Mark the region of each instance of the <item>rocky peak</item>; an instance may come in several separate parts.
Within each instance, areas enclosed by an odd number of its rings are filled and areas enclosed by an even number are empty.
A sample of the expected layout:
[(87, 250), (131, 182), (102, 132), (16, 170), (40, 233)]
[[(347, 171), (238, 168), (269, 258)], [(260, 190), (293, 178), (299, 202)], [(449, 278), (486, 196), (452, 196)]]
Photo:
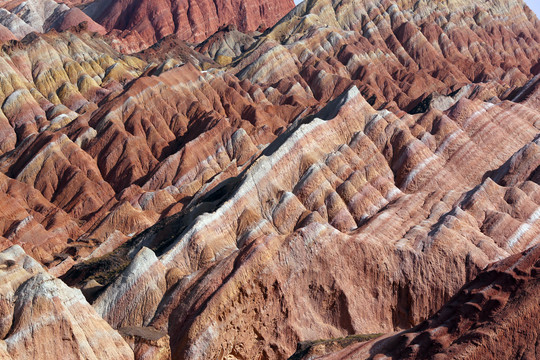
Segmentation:
[(133, 359), (133, 352), (123, 338), (105, 322), (86, 301), (79, 290), (69, 288), (61, 281), (48, 274), (35, 260), (25, 254), (21, 247), (14, 246), (0, 253), (0, 313), (2, 320), (0, 324), (0, 355), (6, 359), (41, 358), (76, 358), (80, 357), (106, 359)]
[(248, 32), (256, 30), (261, 26), (271, 26), (294, 7), (293, 0), (281, 0), (277, 1), (263, 0), (252, 1), (236, 0), (217, 1), (211, 0), (196, 1), (192, 0), (157, 1), (151, 0), (119, 0), (111, 1), (97, 0), (84, 7), (84, 12), (101, 24), (108, 30), (118, 30), (140, 38), (148, 46), (168, 35), (175, 34), (182, 40), (194, 43), (200, 42), (204, 40), (223, 26), (236, 25), (241, 32)]
[(16, 38), (21, 39), (31, 32), (45, 33), (53, 29), (64, 31), (85, 21), (89, 30), (101, 33), (105, 32), (104, 28), (96, 23), (78, 8), (71, 8), (64, 4), (53, 0), (17, 1), (4, 0), (0, 2), (0, 24), (10, 30)]

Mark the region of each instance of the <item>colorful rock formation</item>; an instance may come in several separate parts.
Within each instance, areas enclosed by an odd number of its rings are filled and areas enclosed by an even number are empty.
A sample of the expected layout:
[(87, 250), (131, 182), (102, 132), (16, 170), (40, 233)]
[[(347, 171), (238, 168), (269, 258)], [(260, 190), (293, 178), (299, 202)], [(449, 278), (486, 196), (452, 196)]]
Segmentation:
[(350, 345), (337, 352), (335, 347), (329, 351), (322, 345), (327, 342), (316, 343), (298, 351), (292, 358), (297, 359), (343, 359), (347, 358), (362, 359), (390, 358), (409, 359), (438, 359), (457, 358), (480, 359), (508, 359), (512, 358), (535, 359), (540, 350), (538, 341), (540, 316), (537, 296), (540, 290), (540, 247), (537, 245), (521, 254), (515, 255), (491, 265), (465, 286), (442, 308), (433, 316), (412, 329), (373, 340)]
[[(104, 320), (125, 338), (114, 346), (128, 346), (138, 359), (166, 358), (181, 359), (284, 359), (296, 352), (298, 342), (347, 337), (345, 342), (331, 341), (307, 351), (309, 356), (345, 354), (358, 357), (391, 356), (400, 348), (413, 358), (429, 355), (449, 356), (469, 351), (479, 357), (493, 358), (504, 346), (494, 344), (502, 333), (519, 337), (508, 351), (523, 351), (525, 358), (537, 350), (526, 346), (537, 335), (525, 336), (509, 314), (519, 305), (529, 309), (515, 317), (533, 325), (536, 267), (540, 229), (540, 74), (540, 22), (521, 1), (430, 2), (341, 0), (313, 0), (302, 3), (271, 27), (262, 30), (288, 11), (289, 4), (232, 2), (182, 4), (144, 1), (46, 3), (42, 9), (71, 9), (74, 21), (64, 15), (67, 31), (25, 35), (23, 40), (6, 42), (0, 56), (0, 250), (17, 244), (55, 276), (81, 291), (95, 310), (90, 317)], [(23, 3), (8, 2), (0, 34), (8, 40), (21, 35), (29, 25), (51, 23), (51, 15), (14, 10)], [(76, 26), (80, 13), (78, 7), (112, 31), (102, 36), (87, 25)], [(506, 318), (500, 333), (466, 345), (475, 325), (492, 332)], [(514, 285), (482, 293), (474, 287), (508, 280)], [(387, 334), (368, 343), (354, 344), (366, 334)], [(85, 320), (91, 331), (103, 331), (93, 320)], [(464, 309), (460, 318), (453, 317), (447, 309)], [(471, 299), (481, 299), (467, 313)], [(444, 333), (445, 322), (457, 326)], [(249, 15), (239, 24), (241, 11)], [(29, 288), (27, 298), (40, 289)], [(201, 42), (194, 47), (184, 40)]]
[(99, 359), (133, 359), (133, 352), (123, 338), (105, 322), (87, 302), (80, 291), (68, 287), (62, 282), (44, 271), (40, 264), (30, 257), (18, 246), (14, 246), (0, 253), (0, 314), (2, 320), (0, 326), (0, 356), (4, 359), (43, 359), (76, 358)]
[(150, 45), (170, 34), (176, 34), (182, 40), (193, 42), (201, 42), (218, 30), (223, 25), (236, 24), (241, 31), (248, 32), (271, 26), (289, 12), (294, 6), (293, 0), (281, 0), (277, 1), (263, 0), (252, 1), (242, 0), (228, 0), (224, 1), (208, 0), (199, 1), (188, 0), (160, 1), (150, 0), (117, 0), (113, 1), (97, 0), (84, 7), (85, 13), (101, 24), (108, 30), (118, 30), (136, 34), (146, 43)]
[(290, 0), (270, 1), (266, 0), (254, 1), (237, 0), (233, 1), (194, 1), (180, 0), (176, 1), (124, 0), (107, 1), (101, 0), (76, 0), (72, 1), (44, 0), (23, 1), (19, 0), (0, 0), (0, 42), (15, 39), (20, 40), (32, 32), (45, 33), (51, 30), (65, 31), (84, 23), (84, 27), (90, 31), (102, 34), (109, 32), (108, 36), (114, 48), (125, 53), (133, 53), (146, 49), (167, 36), (172, 35), (179, 40), (194, 43), (201, 42), (224, 26), (233, 24), (246, 33), (271, 27), (294, 7), (294, 2)]
[[(2, 0), (0, 3), (0, 24), (8, 29), (14, 36), (14, 38), (20, 39), (32, 32), (38, 32), (42, 33), (50, 31), (52, 29), (63, 31), (80, 24), (84, 22), (89, 30), (103, 34), (106, 32), (105, 28), (95, 22), (78, 8), (71, 8), (61, 2), (52, 0), (34, 0), (30, 1), (12, 0)], [(6, 40), (0, 39), (2, 41)]]

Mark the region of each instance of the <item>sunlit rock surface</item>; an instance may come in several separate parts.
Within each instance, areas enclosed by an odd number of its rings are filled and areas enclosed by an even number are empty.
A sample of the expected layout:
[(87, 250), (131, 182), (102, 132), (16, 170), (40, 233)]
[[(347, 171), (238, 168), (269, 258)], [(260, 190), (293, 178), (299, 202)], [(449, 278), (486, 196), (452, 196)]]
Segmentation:
[(537, 298), (539, 286), (540, 247), (536, 246), (523, 253), (515, 255), (489, 266), (472, 281), (464, 286), (450, 301), (433, 316), (412, 329), (366, 342), (349, 345), (338, 351), (330, 351), (315, 342), (310, 349), (299, 351), (291, 358), (298, 359), (339, 359), (350, 358), (357, 359), (378, 358), (427, 359), (466, 358), (491, 359), (514, 358), (535, 359), (540, 351), (538, 343), (539, 333), (539, 306)]
[(18, 246), (14, 246), (0, 253), (0, 311), (2, 320), (0, 324), (0, 354), (3, 359), (62, 358), (109, 359), (133, 359), (133, 351), (118, 333), (105, 321), (97, 313), (87, 302), (80, 291), (69, 287), (49, 274), (33, 259), (24, 253), (23, 249)]
[[(261, 359), (289, 358), (297, 349), (298, 342), (382, 333), (384, 337), (373, 341), (391, 341), (403, 329), (424, 338), (425, 321), (460, 299), (450, 300), (464, 286), (521, 256), (530, 259), (540, 241), (540, 130), (539, 19), (521, 2), (307, 1), (290, 12), (274, 26), (244, 29), (240, 24), (200, 30), (200, 43), (194, 47), (177, 31), (158, 33), (150, 18), (145, 31), (113, 31), (103, 36), (87, 27), (89, 23), (68, 30), (21, 36), (1, 20), (0, 36), (7, 38), (0, 54), (0, 249), (16, 244), (68, 285), (80, 289), (98, 315), (122, 334), (137, 359)], [(423, 341), (427, 349), (441, 342), (441, 356), (469, 332), (468, 327), (452, 333), (444, 340)], [(494, 358), (499, 348), (487, 339), (477, 357)], [(411, 339), (399, 343), (413, 358), (424, 355)], [(503, 293), (530, 295), (528, 279)], [(516, 323), (506, 329), (517, 337), (515, 344), (528, 343)], [(111, 2), (123, 10), (145, 11), (132, 3)], [(81, 6), (90, 15), (91, 1), (57, 6)], [(525, 269), (534, 283), (535, 265)], [(393, 348), (373, 349), (388, 357)], [(365, 348), (350, 348), (359, 359)], [(435, 329), (443, 325), (427, 321)]]

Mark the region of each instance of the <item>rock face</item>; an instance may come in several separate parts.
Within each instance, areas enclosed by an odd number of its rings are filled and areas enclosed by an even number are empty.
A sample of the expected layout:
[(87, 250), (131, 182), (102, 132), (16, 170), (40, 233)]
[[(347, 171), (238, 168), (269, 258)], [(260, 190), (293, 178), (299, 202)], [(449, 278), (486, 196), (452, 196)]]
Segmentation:
[[(262, 88), (217, 70), (202, 72), (196, 66), (212, 64), (212, 60), (201, 55), (199, 60), (186, 52), (184, 59), (193, 61), (194, 65), (179, 58), (168, 59), (156, 65), (134, 57), (123, 56), (111, 48), (104, 39), (85, 30), (74, 32), (29, 37), (4, 48), (2, 71), (3, 83), (0, 146), (2, 154), (1, 167), (4, 200), (8, 205), (2, 228), (3, 247), (16, 243), (58, 274), (65, 272), (78, 259), (99, 257), (119, 247), (130, 237), (153, 225), (162, 217), (176, 213), (200, 190), (207, 191), (224, 179), (237, 174), (248, 161), (261, 150), (257, 146), (269, 143), (314, 100), (300, 99), (293, 104), (281, 104), (289, 95), (288, 90), (273, 91), (269, 100)], [(159, 61), (149, 51), (140, 55)]]
[[(254, 29), (250, 23), (227, 26), (207, 15), (200, 24), (159, 20), (181, 15), (182, 4), (171, 2), (70, 2), (96, 18), (112, 17), (109, 26), (121, 28), (102, 37), (82, 25), (62, 33), (32, 34), (3, 46), (0, 59), (0, 249), (17, 244), (67, 284), (81, 289), (98, 314), (123, 334), (137, 358), (207, 359), (284, 359), (294, 354), (298, 342), (367, 334), (387, 333), (379, 342), (414, 326), (422, 340), (428, 327), (440, 328), (433, 315), (445, 305), (458, 307), (463, 297), (451, 298), (489, 264), (508, 258), (510, 263), (540, 242), (540, 74), (540, 28), (538, 19), (519, 1), (438, 2), (338, 0), (315, 0), (302, 3), (265, 32), (245, 34), (238, 30)], [(519, 280), (504, 296), (529, 296), (529, 282)], [(148, 49), (128, 57), (115, 50), (125, 45), (129, 51), (168, 35)], [(447, 339), (466, 339), (469, 329), (465, 323)], [(194, 36), (209, 37), (194, 48), (182, 41)], [(186, 14), (198, 22), (195, 9), (206, 3), (197, 1)], [(414, 343), (404, 341), (400, 346), (418, 357)], [(530, 340), (510, 325), (519, 345)], [(234, 16), (243, 12), (243, 2), (231, 4)], [(253, 14), (278, 14), (262, 5)], [(10, 21), (27, 23), (10, 9)], [(523, 268), (533, 279), (536, 269)], [(487, 274), (508, 272), (488, 269)], [(487, 306), (492, 293), (484, 294)]]
[(254, 1), (236, 0), (221, 1), (209, 0), (202, 1), (182, 0), (169, 1), (139, 0), (118, 0), (113, 1), (103, 0), (82, 1), (36, 0), (31, 1), (13, 0), (0, 0), (0, 41), (4, 42), (13, 39), (20, 40), (32, 32), (45, 33), (52, 30), (65, 31), (84, 23), (86, 29), (103, 35), (108, 32), (112, 47), (125, 53), (135, 53), (150, 47), (160, 40), (170, 35), (181, 41), (196, 43), (203, 41), (223, 26), (236, 26), (243, 32), (252, 32), (259, 29), (265, 29), (273, 25), (294, 7), (294, 2), (290, 0), (271, 1), (267, 0)]
[(176, 34), (182, 40), (193, 42), (201, 42), (224, 25), (234, 24), (244, 33), (271, 26), (294, 7), (294, 2), (290, 0), (281, 0), (277, 1), (263, 0), (252, 1), (242, 0), (227, 0), (223, 1), (209, 0), (176, 0), (170, 1), (158, 0), (117, 0), (113, 1), (103, 0), (97, 0), (83, 8), (86, 13), (109, 30), (113, 29), (135, 33), (145, 42), (150, 45), (170, 34)]
[[(402, 3), (346, 0), (338, 1), (321, 0), (303, 2), (278, 23), (258, 47), (238, 60), (237, 75), (240, 79), (248, 78), (253, 82), (285, 87), (297, 84), (299, 75), (307, 83), (314, 97), (321, 102), (326, 102), (354, 84), (366, 99), (377, 108), (399, 109), (411, 112), (423, 112), (421, 103), (434, 93), (449, 95), (472, 82), (485, 83), (499, 78), (512, 87), (521, 86), (531, 77), (533, 68), (538, 62), (538, 18), (520, 2), (502, 2), (494, 6), (491, 1), (480, 1), (468, 4), (460, 1), (438, 2), (418, 2), (407, 1)], [(483, 91), (484, 100), (501, 95), (506, 90), (490, 88)], [(505, 49), (505, 44), (514, 43), (516, 47), (523, 48), (523, 57)], [(507, 22), (508, 14), (514, 14), (519, 21)], [(521, 42), (517, 36), (521, 32), (528, 40)], [(507, 31), (496, 30), (499, 26)]]
[(11, 32), (15, 38), (20, 39), (32, 32), (38, 32), (43, 33), (54, 29), (63, 31), (84, 22), (89, 30), (103, 34), (106, 32), (105, 28), (95, 22), (78, 8), (70, 8), (65, 4), (52, 0), (34, 0), (30, 1), (12, 0), (2, 0), (0, 3), (0, 24)]
[[(101, 294), (93, 304), (97, 312), (110, 324), (115, 328), (120, 328), (126, 326), (147, 326), (151, 319), (145, 315), (154, 313), (166, 290), (165, 269), (161, 263), (150, 249), (144, 247), (135, 257), (128, 267), (119, 278)], [(116, 297), (122, 293), (122, 298)], [(130, 311), (126, 312), (126, 309), (131, 307)], [(150, 275), (153, 277), (145, 278)], [(144, 299), (137, 299), (141, 297)]]
[[(525, 149), (536, 146), (534, 123), (539, 114), (529, 108), (513, 127), (520, 135), (529, 134), (523, 145), (511, 145), (507, 139), (519, 137), (496, 129), (506, 124), (508, 111), (504, 109), (510, 102), (479, 109), (480, 101), (460, 100), (440, 120), (428, 113), (418, 116), (416, 122), (408, 115), (401, 119), (386, 111), (375, 111), (354, 87), (306, 123), (297, 123), (279, 137), (239, 176), (199, 199), (196, 207), (180, 214), (173, 222), (185, 225), (175, 232), (166, 224), (143, 234), (134, 245), (152, 247), (160, 253), (160, 264), (180, 274), (155, 311), (148, 308), (153, 319), (148, 325), (170, 332), (173, 358), (203, 358), (209, 354), (227, 354), (239, 357), (264, 356), (282, 358), (292, 354), (297, 340), (340, 336), (357, 333), (375, 333), (410, 327), (426, 318), (489, 262), (522, 251), (537, 242), (538, 185), (530, 180), (527, 172), (513, 182), (498, 184), (493, 179), (506, 178), (509, 168), (537, 168), (516, 163)], [(431, 148), (410, 133), (422, 122), (432, 129), (447, 129), (445, 136), (432, 133), (435, 142)], [(394, 182), (392, 172), (398, 166), (407, 169), (399, 188)], [(400, 139), (391, 155), (383, 150), (390, 139)], [(424, 165), (428, 160), (437, 164), (435, 175)], [(479, 111), (486, 112), (483, 124), (474, 122)], [(493, 177), (481, 178), (492, 165), (495, 169)], [(489, 146), (486, 138), (478, 128), (490, 129)], [(519, 214), (507, 203), (521, 203)], [(120, 292), (117, 296), (135, 299), (129, 292)], [(167, 248), (163, 249), (163, 239), (172, 238)], [(461, 140), (451, 134), (456, 131), (464, 136)], [(502, 160), (494, 164), (495, 154)]]
[(21, 247), (15, 246), (0, 253), (0, 314), (2, 320), (0, 326), (0, 354), (2, 359), (59, 358), (114, 359), (133, 359), (133, 352), (128, 345), (116, 331), (112, 329), (108, 323), (99, 317), (93, 308), (86, 301), (79, 290), (69, 288), (64, 283), (45, 272), (40, 264), (25, 254)]
[(367, 342), (350, 345), (342, 350), (327, 354), (315, 353), (293, 356), (297, 359), (342, 359), (346, 358), (363, 359), (391, 358), (410, 359), (439, 359), (456, 358), (479, 359), (509, 359), (513, 358), (532, 359), (538, 358), (540, 330), (538, 326), (540, 319), (539, 304), (537, 296), (540, 290), (540, 246), (537, 245), (521, 254), (517, 254), (490, 266), (479, 274), (475, 279), (463, 287), (449, 302), (432, 317), (412, 329)]
[(222, 65), (227, 65), (231, 63), (233, 59), (241, 55), (257, 42), (254, 37), (238, 31), (237, 27), (232, 25), (221, 28), (215, 33), (203, 42), (197, 46), (197, 50), (202, 53), (209, 56)]
[(4, 25), (0, 25), (0, 42), (6, 42), (10, 40), (16, 40), (16, 38), (14, 34), (6, 27)]
[(122, 88), (122, 83), (139, 76), (145, 63), (139, 59), (126, 57), (122, 58), (101, 39), (92, 37), (90, 33), (84, 31), (77, 33), (68, 33), (29, 37), (23, 42), (16, 42), (4, 47), (1, 61), (2, 75), (2, 112), (0, 116), (0, 148), (3, 155), (1, 163), (2, 173), (1, 179), (3, 212), (2, 223), (2, 235), (8, 241), (2, 247), (15, 243), (21, 244), (29, 254), (43, 263), (58, 262), (68, 259), (64, 255), (55, 260), (54, 256), (71, 245), (75, 249), (93, 250), (91, 240), (73, 243), (84, 231), (84, 223), (90, 224), (81, 218), (87, 217), (104, 205), (107, 200), (115, 194), (110, 185), (104, 181), (96, 161), (82, 148), (98, 133), (87, 125), (88, 117), (97, 107), (97, 103), (113, 92)]
[[(181, 40), (177, 35), (173, 34), (165, 37), (153, 45), (134, 55), (150, 63), (160, 64), (160, 68), (158, 71), (168, 70), (174, 67), (186, 63), (190, 63), (201, 69), (207, 69), (216, 67), (218, 64), (214, 61), (214, 57), (209, 53), (200, 52), (187, 45), (185, 41)], [(112, 44), (114, 45), (123, 44), (126, 42), (119, 41)]]

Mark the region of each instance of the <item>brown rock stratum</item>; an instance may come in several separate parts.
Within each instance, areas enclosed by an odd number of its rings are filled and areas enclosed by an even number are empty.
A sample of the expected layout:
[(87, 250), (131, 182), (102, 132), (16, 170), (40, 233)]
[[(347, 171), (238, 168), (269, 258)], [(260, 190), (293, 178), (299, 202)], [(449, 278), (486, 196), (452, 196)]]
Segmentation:
[(387, 359), (391, 358), (410, 359), (440, 359), (455, 358), (478, 359), (538, 359), (540, 352), (540, 330), (538, 326), (540, 319), (540, 305), (538, 301), (540, 290), (540, 246), (537, 245), (521, 254), (517, 254), (491, 265), (465, 286), (442, 308), (432, 317), (412, 329), (366, 342), (350, 345), (341, 350), (324, 354), (326, 350), (323, 346), (314, 344), (311, 348), (299, 351), (290, 359)]
[[(49, 0), (34, 0), (30, 1), (14, 0), (0, 0), (0, 27), (2, 34), (0, 41), (4, 41), (14, 39), (20, 39), (32, 32), (47, 32), (53, 29), (61, 31), (67, 30), (84, 22), (89, 30), (103, 34), (106, 33), (105, 28), (95, 22), (87, 15), (78, 8), (71, 8), (59, 1)], [(4, 34), (7, 30), (11, 36), (7, 38)]]
[[(47, 12), (18, 10), (23, 2), (8, 2), (0, 34), (7, 40), (0, 54), (0, 249), (34, 258), (47, 269), (38, 268), (61, 292), (78, 292), (76, 308), (55, 307), (61, 299), (42, 306), (49, 313), (52, 332), (24, 330), (34, 322), (29, 316), (20, 317), (21, 327), (6, 326), (3, 349), (13, 358), (28, 358), (73, 326), (62, 314), (80, 311), (85, 336), (106, 332), (113, 344), (84, 347), (76, 336), (64, 344), (81, 357), (125, 356), (97, 353), (103, 347), (139, 359), (284, 359), (296, 352), (298, 342), (354, 336), (306, 356), (418, 358), (434, 356), (502, 359), (537, 357), (534, 338), (538, 333), (538, 245), (540, 241), (540, 22), (522, 1), (406, 1), (316, 0), (304, 2), (271, 26), (283, 13), (277, 3), (223, 3), (188, 21), (175, 22), (183, 4), (171, 2), (71, 2), (64, 6), (44, 0), (42, 9), (76, 11), (67, 31), (19, 36), (30, 24), (51, 23)], [(22, 284), (6, 290), (6, 319), (22, 314), (9, 309), (18, 301), (22, 313), (41, 292), (38, 281), (18, 291)], [(78, 22), (76, 6), (114, 30), (105, 36)], [(363, 334), (387, 334), (368, 343), (351, 344)], [(241, 24), (235, 22), (244, 9), (254, 15)], [(222, 5), (231, 16), (211, 20)], [(272, 27), (263, 32), (248, 32), (262, 25)], [(138, 51), (127, 56), (115, 49)], [(183, 40), (202, 42), (194, 47)]]
[(62, 281), (45, 272), (39, 263), (25, 254), (20, 246), (14, 246), (0, 253), (0, 313), (1, 317), (0, 330), (0, 358), (5, 359), (73, 359), (77, 358), (92, 359), (133, 359), (133, 352), (117, 331), (112, 329), (108, 323), (101, 319), (79, 290), (67, 287)]
[(223, 26), (234, 24), (243, 32), (253, 32), (271, 27), (294, 7), (294, 0), (258, 0), (254, 1), (240, 0), (176, 0), (172, 1), (160, 0), (76, 0), (72, 1), (52, 0), (0, 0), (0, 42), (15, 39), (20, 40), (31, 32), (45, 33), (51, 30), (64, 31), (83, 23), (88, 30), (102, 34), (109, 32), (108, 36), (114, 48), (125, 53), (131, 53), (146, 49), (167, 36), (172, 35), (183, 41), (194, 43), (203, 41)]
[(218, 30), (223, 25), (235, 24), (241, 31), (249, 32), (262, 28), (266, 28), (271, 26), (289, 12), (294, 6), (293, 0), (258, 0), (254, 1), (242, 0), (116, 0), (97, 0), (84, 7), (84, 12), (101, 24), (108, 30), (117, 30), (125, 32), (136, 33), (142, 41), (150, 45), (170, 34), (176, 34), (180, 39), (192, 42), (201, 42)]

